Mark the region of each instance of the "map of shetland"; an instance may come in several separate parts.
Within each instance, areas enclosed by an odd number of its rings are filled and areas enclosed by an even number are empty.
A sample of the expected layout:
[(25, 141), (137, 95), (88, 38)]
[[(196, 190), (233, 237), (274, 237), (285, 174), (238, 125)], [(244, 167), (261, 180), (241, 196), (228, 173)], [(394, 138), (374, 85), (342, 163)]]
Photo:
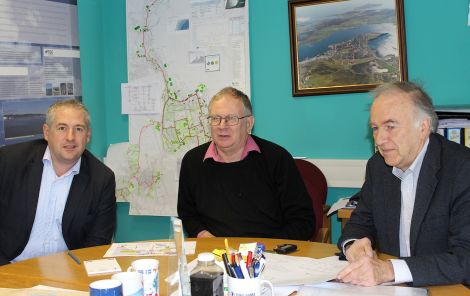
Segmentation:
[(247, 6), (244, 1), (237, 1), (213, 0), (128, 0), (126, 10), (128, 81), (135, 88), (142, 88), (141, 93), (147, 93), (146, 89), (157, 89), (149, 96), (159, 108), (158, 113), (141, 114), (129, 114), (129, 142), (113, 144), (109, 147), (105, 163), (114, 170), (116, 176), (118, 201), (130, 201), (130, 214), (145, 215), (174, 216), (176, 211), (179, 169), (182, 157), (190, 149), (210, 140), (210, 130), (207, 122), (208, 102), (212, 95), (225, 86), (234, 86), (248, 93), (249, 82), (248, 53)]

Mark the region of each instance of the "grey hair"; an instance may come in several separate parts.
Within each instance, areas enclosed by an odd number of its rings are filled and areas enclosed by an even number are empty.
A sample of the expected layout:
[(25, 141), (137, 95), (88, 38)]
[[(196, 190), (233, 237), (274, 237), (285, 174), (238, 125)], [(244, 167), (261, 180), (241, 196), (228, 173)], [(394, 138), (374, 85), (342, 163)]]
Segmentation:
[(70, 99), (66, 100), (58, 101), (50, 105), (46, 114), (46, 122), (47, 126), (51, 127), (53, 123), (55, 118), (56, 112), (59, 108), (67, 107), (82, 111), (84, 113), (85, 117), (85, 124), (87, 129), (91, 128), (90, 127), (90, 115), (87, 109), (83, 103), (77, 100), (73, 99)]
[(252, 106), (250, 101), (247, 95), (241, 91), (235, 88), (231, 87), (225, 87), (215, 94), (212, 98), (209, 104), (209, 112), (213, 103), (214, 102), (220, 99), (224, 96), (228, 95), (237, 100), (241, 101), (244, 107), (245, 111), (248, 111), (251, 116), (252, 114)]
[(418, 112), (417, 120), (421, 120), (425, 117), (428, 117), (431, 121), (431, 132), (436, 132), (438, 125), (438, 118), (433, 105), (432, 100), (422, 87), (415, 83), (406, 81), (398, 81), (396, 82), (383, 84), (378, 87), (372, 92), (375, 99), (381, 95), (387, 92), (391, 92), (396, 91), (401, 92), (407, 94), (412, 101)]

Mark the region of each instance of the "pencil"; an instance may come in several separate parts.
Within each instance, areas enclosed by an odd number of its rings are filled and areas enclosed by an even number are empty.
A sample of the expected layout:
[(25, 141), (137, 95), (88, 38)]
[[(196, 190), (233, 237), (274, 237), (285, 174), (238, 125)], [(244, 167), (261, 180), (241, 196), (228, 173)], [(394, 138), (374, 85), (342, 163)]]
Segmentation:
[(77, 264), (81, 264), (80, 260), (70, 251), (67, 252), (67, 253)]

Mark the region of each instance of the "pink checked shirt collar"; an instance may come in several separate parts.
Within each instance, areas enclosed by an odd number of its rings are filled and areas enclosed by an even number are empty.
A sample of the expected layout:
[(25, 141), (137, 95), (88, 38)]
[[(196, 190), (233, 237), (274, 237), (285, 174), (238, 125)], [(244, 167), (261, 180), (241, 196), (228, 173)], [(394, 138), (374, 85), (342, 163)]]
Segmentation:
[[(242, 160), (247, 156), (249, 152), (254, 151), (261, 153), (259, 146), (256, 143), (250, 135), (249, 135), (241, 157), (241, 161)], [(213, 158), (215, 162), (223, 162), (220, 158), (217, 151), (216, 147), (213, 141), (212, 141), (209, 146), (204, 157), (203, 161), (204, 161), (209, 158)]]

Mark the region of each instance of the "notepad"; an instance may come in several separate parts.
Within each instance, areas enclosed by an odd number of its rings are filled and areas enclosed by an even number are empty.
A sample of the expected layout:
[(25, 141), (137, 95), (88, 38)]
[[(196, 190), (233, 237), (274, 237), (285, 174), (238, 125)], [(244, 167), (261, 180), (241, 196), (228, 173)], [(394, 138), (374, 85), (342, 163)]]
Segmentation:
[(104, 259), (92, 260), (84, 261), (84, 264), (88, 275), (94, 275), (110, 273), (120, 272), (121, 268), (116, 259), (117, 258), (106, 258)]

